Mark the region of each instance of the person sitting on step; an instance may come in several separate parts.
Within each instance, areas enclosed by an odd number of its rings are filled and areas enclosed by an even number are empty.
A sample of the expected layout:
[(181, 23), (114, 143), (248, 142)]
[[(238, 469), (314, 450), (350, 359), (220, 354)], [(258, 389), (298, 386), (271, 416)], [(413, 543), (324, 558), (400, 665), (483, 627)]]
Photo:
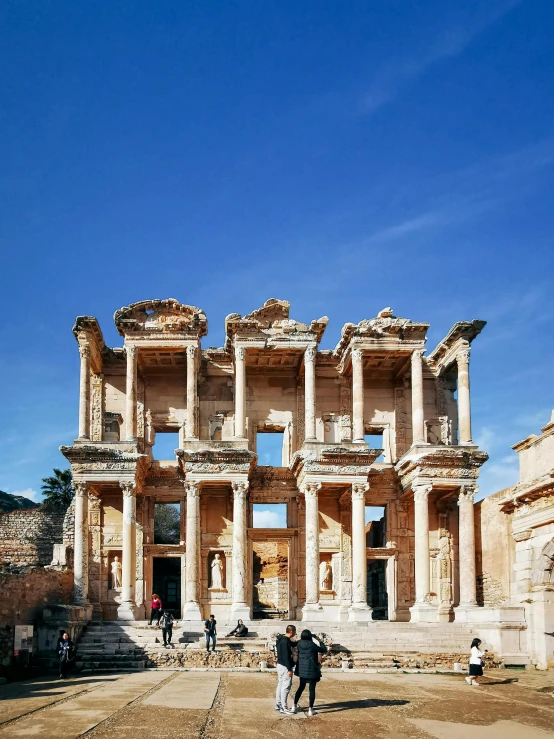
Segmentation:
[(248, 632), (248, 628), (244, 624), (242, 619), (238, 619), (237, 625), (230, 633), (225, 636), (228, 637), (233, 637), (242, 638), (247, 636)]

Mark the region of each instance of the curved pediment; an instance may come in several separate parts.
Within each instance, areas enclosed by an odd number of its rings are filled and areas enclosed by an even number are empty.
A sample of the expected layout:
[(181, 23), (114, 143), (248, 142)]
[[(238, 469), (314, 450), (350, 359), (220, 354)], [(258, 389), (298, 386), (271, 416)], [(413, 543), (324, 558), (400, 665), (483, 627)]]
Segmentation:
[(207, 334), (207, 320), (203, 311), (197, 307), (182, 304), (174, 298), (162, 300), (158, 299), (141, 301), (122, 308), (114, 313), (114, 322), (119, 333), (124, 336), (130, 334), (154, 332), (170, 333), (186, 333), (195, 335), (199, 338)]

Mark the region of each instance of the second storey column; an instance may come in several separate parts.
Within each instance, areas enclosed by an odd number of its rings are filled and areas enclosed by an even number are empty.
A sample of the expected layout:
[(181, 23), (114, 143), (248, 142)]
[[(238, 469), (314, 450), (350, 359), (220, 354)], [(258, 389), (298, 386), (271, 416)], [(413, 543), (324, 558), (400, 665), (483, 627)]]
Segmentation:
[(363, 368), (363, 350), (356, 348), (352, 350), (352, 393), (353, 415), (353, 442), (364, 442), (364, 391)]
[(126, 440), (132, 442), (137, 442), (137, 349), (134, 345), (126, 347), (127, 361), (126, 390)]
[(186, 354), (187, 367), (186, 386), (187, 401), (186, 418), (186, 427), (185, 431), (187, 439), (194, 439), (198, 438), (197, 425), (197, 364), (196, 360), (197, 354), (197, 347), (191, 345), (187, 347)]
[(90, 364), (90, 346), (86, 344), (79, 344), (80, 364), (80, 387), (79, 410), (79, 439), (90, 439), (90, 391), (91, 387)]
[(235, 352), (235, 438), (242, 439), (246, 438), (246, 372), (245, 367), (246, 351), (244, 347), (236, 347)]
[(411, 383), (412, 405), (412, 419), (413, 445), (425, 443), (424, 438), (423, 372), (422, 360), (423, 350), (415, 350), (411, 356)]
[(305, 381), (305, 441), (316, 441), (315, 411), (315, 371), (316, 347), (309, 347), (305, 350), (304, 357)]
[(469, 368), (470, 350), (468, 346), (457, 353), (456, 358), (458, 369), (458, 407), (459, 429), (459, 444), (472, 445), (471, 417)]

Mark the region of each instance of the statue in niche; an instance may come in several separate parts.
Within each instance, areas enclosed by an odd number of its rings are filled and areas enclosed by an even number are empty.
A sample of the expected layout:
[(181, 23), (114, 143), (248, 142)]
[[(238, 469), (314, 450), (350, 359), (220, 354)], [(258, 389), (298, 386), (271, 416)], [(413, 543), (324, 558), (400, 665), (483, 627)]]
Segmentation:
[(117, 590), (121, 590), (121, 578), (122, 566), (117, 555), (116, 555), (113, 560), (111, 564), (112, 589)]
[(212, 562), (211, 567), (211, 589), (218, 590), (223, 589), (223, 563), (220, 557), (220, 553), (216, 553)]
[(331, 569), (330, 564), (327, 560), (322, 560), (319, 567), (320, 586), (320, 590), (331, 590), (331, 579), (332, 573)]

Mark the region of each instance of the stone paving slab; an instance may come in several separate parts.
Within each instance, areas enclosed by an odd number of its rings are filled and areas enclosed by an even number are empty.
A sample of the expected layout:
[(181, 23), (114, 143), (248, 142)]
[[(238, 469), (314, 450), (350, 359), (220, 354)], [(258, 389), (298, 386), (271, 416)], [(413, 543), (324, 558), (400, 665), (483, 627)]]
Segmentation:
[(156, 706), (177, 709), (198, 709), (209, 710), (212, 706), (220, 681), (220, 675), (216, 673), (204, 673), (200, 674), (180, 673), (176, 678), (153, 693), (144, 700), (142, 706)]
[[(167, 673), (148, 672), (150, 673), (139, 673), (108, 682), (91, 692), (76, 696), (71, 700), (55, 705), (48, 709), (31, 715), (0, 728), (0, 738), (5, 739), (20, 739), (26, 737), (37, 737), (41, 739), (74, 739), (95, 726), (168, 677)], [(26, 707), (26, 700), (23, 696), (21, 703)]]

